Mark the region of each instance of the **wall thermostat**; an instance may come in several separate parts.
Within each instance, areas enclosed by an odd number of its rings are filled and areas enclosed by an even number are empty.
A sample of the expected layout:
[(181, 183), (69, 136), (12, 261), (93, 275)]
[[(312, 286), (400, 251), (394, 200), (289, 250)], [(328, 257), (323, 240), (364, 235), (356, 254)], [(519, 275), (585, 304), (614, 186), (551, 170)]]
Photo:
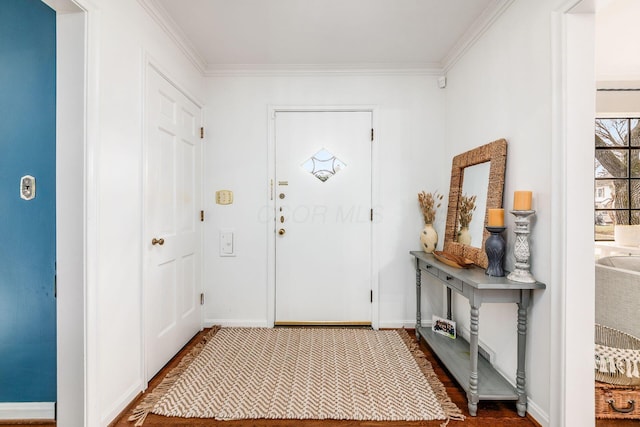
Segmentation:
[(222, 205), (228, 205), (233, 203), (233, 191), (229, 190), (220, 190), (216, 192), (216, 203)]
[(20, 184), (20, 197), (25, 200), (31, 200), (35, 198), (36, 192), (36, 181), (34, 177), (29, 175), (21, 177)]

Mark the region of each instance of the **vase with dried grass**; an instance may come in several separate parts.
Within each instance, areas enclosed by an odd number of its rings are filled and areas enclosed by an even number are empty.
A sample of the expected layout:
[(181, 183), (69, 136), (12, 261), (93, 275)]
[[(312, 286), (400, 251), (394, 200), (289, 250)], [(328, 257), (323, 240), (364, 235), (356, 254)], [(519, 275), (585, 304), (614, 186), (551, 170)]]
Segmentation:
[(443, 196), (436, 191), (432, 193), (427, 193), (424, 191), (418, 193), (418, 199), (425, 225), (420, 235), (420, 239), (423, 251), (427, 253), (432, 253), (436, 248), (438, 241), (438, 235), (433, 225), (436, 215), (436, 210), (440, 207)]
[(471, 245), (471, 235), (469, 231), (469, 225), (471, 222), (476, 206), (475, 204), (477, 195), (469, 196), (465, 194), (460, 197), (459, 214), (459, 229), (457, 239), (458, 243), (465, 245)]

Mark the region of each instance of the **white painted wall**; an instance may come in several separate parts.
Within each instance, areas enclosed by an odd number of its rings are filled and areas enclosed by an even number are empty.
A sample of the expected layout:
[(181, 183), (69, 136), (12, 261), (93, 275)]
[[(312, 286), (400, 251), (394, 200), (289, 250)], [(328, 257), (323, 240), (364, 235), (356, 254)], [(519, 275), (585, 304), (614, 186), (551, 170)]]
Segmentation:
[[(552, 218), (552, 194), (554, 190), (551, 172), (553, 152), (551, 133), (552, 118), (551, 89), (551, 13), (559, 2), (547, 0), (535, 2), (517, 1), (505, 12), (460, 61), (447, 71), (446, 106), (446, 137), (447, 157), (502, 137), (508, 141), (507, 167), (504, 191), (503, 206), (509, 211), (513, 205), (513, 191), (518, 190), (532, 190), (534, 215), (530, 239), (532, 272), (537, 280), (547, 283), (548, 290), (534, 292), (532, 307), (529, 311), (527, 350), (527, 388), (529, 396), (529, 411), (544, 426), (549, 425), (550, 401), (550, 334), (558, 334), (556, 327), (551, 324), (551, 287), (563, 286), (559, 283), (552, 283), (551, 234), (552, 221), (564, 221), (564, 218)], [(495, 352), (497, 368), (514, 383), (517, 358), (516, 307), (486, 304), (480, 310), (480, 339)], [(505, 215), (507, 230), (504, 235), (507, 241), (506, 270), (513, 270), (514, 223), (512, 214)], [(468, 335), (469, 306), (466, 300), (456, 296), (454, 314), (461, 330)], [(584, 185), (593, 186), (590, 180)]]
[(89, 208), (88, 225), (96, 228), (89, 237), (88, 310), (87, 398), (88, 425), (108, 425), (146, 385), (144, 380), (142, 346), (141, 276), (142, 272), (142, 179), (143, 91), (144, 57), (148, 54), (163, 68), (172, 79), (191, 93), (202, 94), (202, 77), (171, 40), (147, 14), (138, 2), (129, 0), (94, 0), (89, 15), (90, 53), (90, 84), (98, 82), (96, 98), (89, 101), (90, 138), (94, 139), (90, 147), (88, 194), (94, 200)]
[[(380, 328), (415, 324), (415, 277), (413, 259), (407, 251), (420, 249), (418, 237), (423, 224), (417, 202), (417, 193), (422, 190), (448, 192), (450, 169), (450, 161), (442, 162), (445, 150), (443, 119), (444, 91), (438, 88), (436, 77), (412, 75), (303, 75), (282, 76), (221, 76), (208, 78), (206, 122), (205, 167), (205, 206), (207, 213), (204, 254), (206, 303), (204, 316), (206, 324), (268, 326), (268, 305), (274, 302), (267, 296), (268, 272), (268, 229), (266, 208), (269, 196), (268, 133), (269, 127), (268, 106), (323, 106), (364, 105), (375, 107), (376, 140), (374, 144), (374, 200), (378, 203), (374, 236), (377, 242), (374, 264), (380, 267), (374, 274), (379, 280)], [(219, 257), (219, 229), (234, 229), (236, 257)], [(221, 189), (233, 190), (235, 196), (233, 205), (215, 205), (214, 192)], [(438, 214), (437, 228), (442, 236), (446, 211), (444, 206)]]
[(632, 53), (640, 38), (640, 27), (635, 22), (640, 14), (640, 2), (632, 0), (601, 0), (601, 6), (596, 13), (596, 77), (598, 84), (598, 88), (621, 89), (636, 89), (636, 91), (601, 91), (597, 92), (596, 105), (598, 117), (636, 117), (640, 111), (640, 57)]
[(599, 0), (599, 6), (596, 16), (596, 23), (597, 27), (596, 38), (596, 77), (599, 82), (632, 81), (640, 82), (640, 56), (636, 55), (632, 46), (637, 46), (637, 42), (640, 38), (640, 28), (637, 24), (637, 19), (640, 14), (640, 3), (636, 0)]
[[(640, 88), (636, 91), (601, 91), (597, 92), (596, 101), (596, 105), (598, 117), (609, 117), (613, 118), (624, 117), (637, 117), (640, 110)], [(625, 87), (629, 87), (629, 80), (622, 83)], [(640, 80), (636, 82), (640, 86)]]

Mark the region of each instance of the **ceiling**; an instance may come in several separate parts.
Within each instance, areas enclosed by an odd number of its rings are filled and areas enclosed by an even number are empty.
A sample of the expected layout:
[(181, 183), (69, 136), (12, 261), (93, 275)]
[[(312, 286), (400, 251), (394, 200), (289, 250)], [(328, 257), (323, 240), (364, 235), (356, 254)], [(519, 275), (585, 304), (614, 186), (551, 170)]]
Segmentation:
[(473, 39), (478, 37), (513, 0), (138, 0), (182, 48), (204, 74), (235, 70), (332, 69), (442, 70), (459, 56)]

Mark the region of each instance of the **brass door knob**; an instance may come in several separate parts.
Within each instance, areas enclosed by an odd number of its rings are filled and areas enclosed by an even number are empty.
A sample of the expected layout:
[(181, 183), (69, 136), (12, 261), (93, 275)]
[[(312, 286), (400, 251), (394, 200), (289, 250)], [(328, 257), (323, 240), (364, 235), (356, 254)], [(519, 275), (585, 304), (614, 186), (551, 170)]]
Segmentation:
[(282, 236), (283, 235), (286, 233), (285, 229), (282, 229), (282, 228), (278, 230), (278, 234)]
[(152, 245), (158, 245), (162, 246), (164, 244), (164, 240), (163, 238), (157, 239), (158, 238), (153, 238), (152, 241)]

